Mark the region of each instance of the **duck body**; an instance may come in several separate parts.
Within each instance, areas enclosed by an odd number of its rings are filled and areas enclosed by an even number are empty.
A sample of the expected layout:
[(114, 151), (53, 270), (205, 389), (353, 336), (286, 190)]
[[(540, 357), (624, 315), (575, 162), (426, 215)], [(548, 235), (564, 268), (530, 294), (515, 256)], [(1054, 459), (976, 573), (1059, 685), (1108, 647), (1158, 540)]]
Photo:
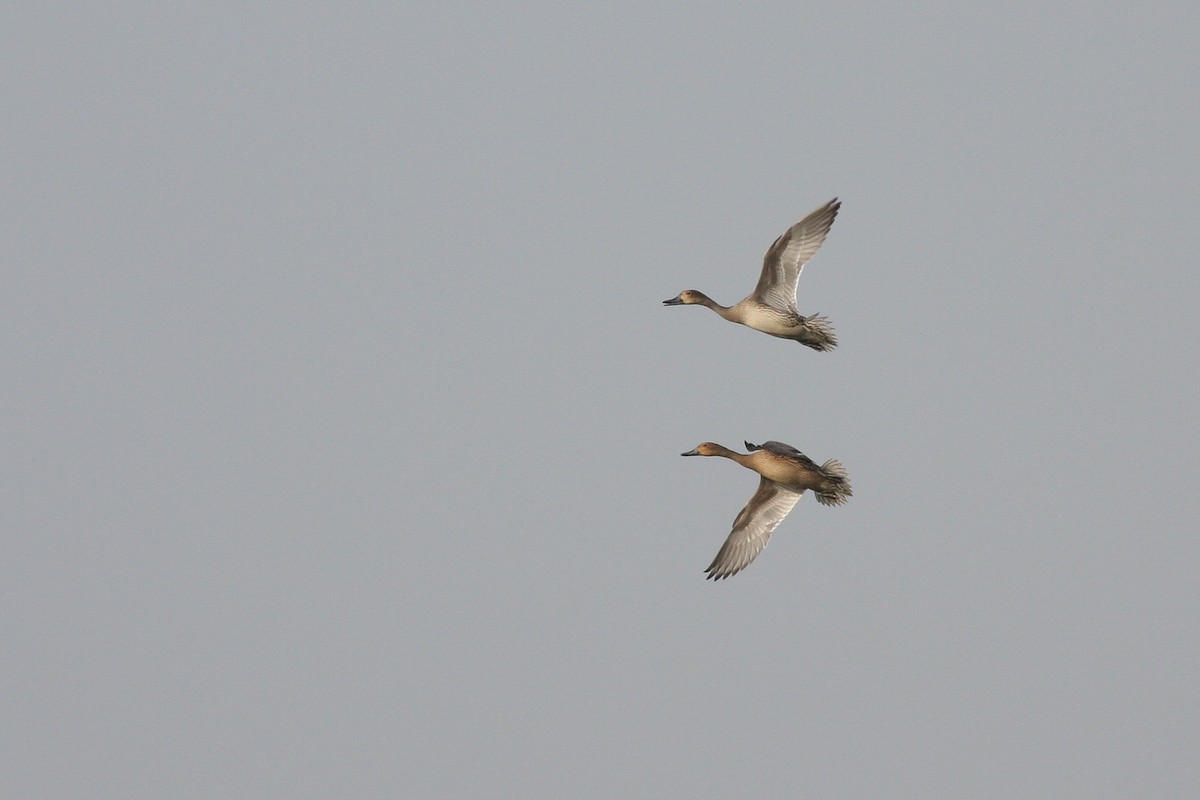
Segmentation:
[(725, 319), (776, 337), (797, 341), (817, 351), (826, 351), (837, 347), (837, 340), (827, 318), (817, 314), (806, 316), (799, 314), (796, 305), (796, 290), (799, 278), (805, 265), (821, 246), (840, 208), (840, 202), (835, 198), (794, 225), (774, 242), (765, 255), (761, 274), (755, 291), (733, 306), (723, 306), (697, 290), (685, 290), (674, 298), (663, 301), (664, 305), (702, 305), (711, 309)]
[(804, 327), (806, 319), (798, 314), (793, 314), (758, 301), (749, 296), (733, 306), (727, 318), (758, 331), (781, 338), (795, 339)]
[(729, 577), (747, 567), (765, 547), (773, 530), (783, 521), (806, 491), (813, 491), (819, 502), (825, 505), (841, 505), (853, 494), (847, 474), (839, 461), (832, 458), (820, 466), (794, 447), (777, 441), (768, 441), (759, 446), (745, 442), (748, 454), (738, 453), (716, 443), (704, 442), (682, 456), (717, 456), (727, 458), (759, 474), (760, 482), (757, 491), (735, 519), (731, 532), (706, 572), (708, 578), (716, 580)]

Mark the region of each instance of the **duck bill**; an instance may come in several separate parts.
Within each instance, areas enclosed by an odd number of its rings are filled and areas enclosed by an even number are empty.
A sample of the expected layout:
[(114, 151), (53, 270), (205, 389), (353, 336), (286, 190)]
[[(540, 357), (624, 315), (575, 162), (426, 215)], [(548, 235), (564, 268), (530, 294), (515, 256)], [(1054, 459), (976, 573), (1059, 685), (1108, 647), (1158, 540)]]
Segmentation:
[(682, 300), (677, 295), (677, 297), (662, 301), (664, 305), (680, 305), (684, 304)]
[(682, 456), (699, 456), (698, 449), (693, 449), (693, 450), (679, 454)]

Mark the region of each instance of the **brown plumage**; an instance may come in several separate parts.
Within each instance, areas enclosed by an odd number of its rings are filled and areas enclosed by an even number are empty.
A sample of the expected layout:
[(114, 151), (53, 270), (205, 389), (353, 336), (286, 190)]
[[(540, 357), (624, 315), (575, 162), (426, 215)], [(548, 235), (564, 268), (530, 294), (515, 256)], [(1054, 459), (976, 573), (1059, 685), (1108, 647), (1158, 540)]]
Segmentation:
[(758, 446), (745, 441), (749, 454), (738, 453), (716, 443), (704, 442), (682, 456), (717, 456), (727, 458), (760, 474), (760, 482), (756, 492), (734, 520), (732, 530), (711, 564), (705, 571), (710, 579), (728, 578), (748, 566), (766, 546), (772, 532), (790, 512), (805, 491), (812, 490), (821, 504), (828, 505), (841, 505), (852, 495), (848, 475), (838, 460), (831, 459), (819, 466), (794, 447), (777, 441), (768, 441)]
[(794, 340), (817, 351), (826, 351), (837, 347), (837, 340), (827, 318), (817, 314), (806, 316), (799, 315), (796, 305), (796, 291), (799, 278), (806, 264), (822, 245), (840, 208), (840, 202), (835, 198), (791, 227), (775, 241), (765, 254), (761, 273), (755, 291), (733, 306), (722, 306), (698, 290), (685, 290), (674, 298), (663, 301), (664, 305), (704, 305), (726, 319), (777, 337)]

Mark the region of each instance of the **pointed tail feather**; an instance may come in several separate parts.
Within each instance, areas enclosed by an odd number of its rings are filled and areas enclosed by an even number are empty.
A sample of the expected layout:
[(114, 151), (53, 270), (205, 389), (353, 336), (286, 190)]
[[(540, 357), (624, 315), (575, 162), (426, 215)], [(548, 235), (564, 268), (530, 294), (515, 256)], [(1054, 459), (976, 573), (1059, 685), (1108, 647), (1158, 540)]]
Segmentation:
[(823, 505), (841, 505), (853, 494), (846, 470), (837, 459), (829, 459), (820, 468), (825, 479), (821, 487), (815, 490), (816, 499)]
[(837, 347), (837, 340), (832, 326), (829, 322), (828, 318), (819, 314), (815, 314), (805, 318), (800, 335), (796, 340), (804, 345), (820, 352), (831, 350)]

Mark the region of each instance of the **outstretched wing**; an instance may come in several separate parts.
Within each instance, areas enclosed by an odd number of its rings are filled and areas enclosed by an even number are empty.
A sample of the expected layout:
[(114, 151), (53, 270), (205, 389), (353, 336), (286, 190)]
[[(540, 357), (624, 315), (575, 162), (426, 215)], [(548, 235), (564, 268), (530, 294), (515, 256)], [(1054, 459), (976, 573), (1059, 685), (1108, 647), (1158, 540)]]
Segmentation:
[(766, 546), (772, 532), (795, 506), (802, 493), (779, 485), (764, 478), (760, 478), (760, 483), (756, 492), (734, 521), (732, 530), (713, 561), (705, 571), (710, 579), (723, 579), (735, 574), (750, 564)]
[(836, 198), (814, 211), (790, 228), (775, 241), (765, 254), (761, 275), (752, 297), (760, 302), (779, 308), (795, 310), (795, 304), (797, 283), (805, 265), (823, 244), (840, 208), (840, 201)]

